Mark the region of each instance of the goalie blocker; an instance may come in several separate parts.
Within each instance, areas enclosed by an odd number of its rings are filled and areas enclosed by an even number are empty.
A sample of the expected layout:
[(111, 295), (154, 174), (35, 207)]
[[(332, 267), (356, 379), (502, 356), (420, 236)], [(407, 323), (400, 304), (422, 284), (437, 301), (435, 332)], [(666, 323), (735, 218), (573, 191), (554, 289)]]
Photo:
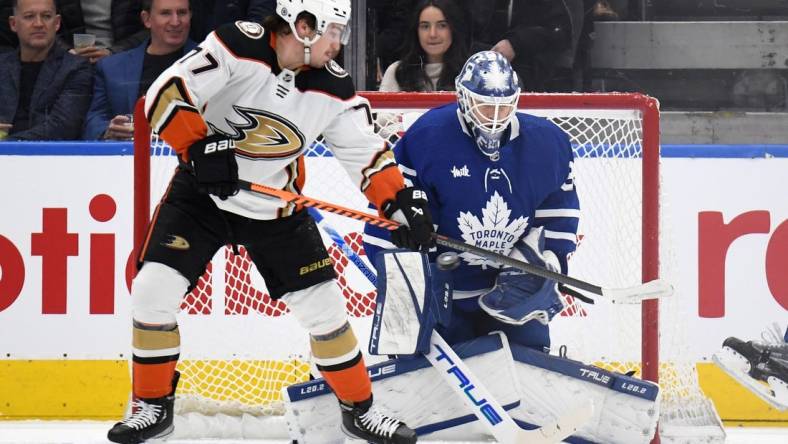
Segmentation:
[(376, 308), (373, 317), (370, 337), (369, 352), (374, 355), (406, 355), (429, 352), (429, 344), (432, 331), (437, 324), (448, 326), (451, 314), (452, 288), (450, 271), (429, 263), (426, 255), (405, 250), (387, 250), (378, 254), (375, 259), (375, 267), (378, 271)]

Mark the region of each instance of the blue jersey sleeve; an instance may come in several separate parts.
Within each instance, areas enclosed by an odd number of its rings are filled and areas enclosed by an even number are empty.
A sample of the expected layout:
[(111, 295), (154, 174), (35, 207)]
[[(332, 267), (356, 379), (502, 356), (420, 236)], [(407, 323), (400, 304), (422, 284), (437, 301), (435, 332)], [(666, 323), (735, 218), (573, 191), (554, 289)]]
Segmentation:
[(570, 142), (567, 135), (557, 127), (553, 132), (555, 141), (559, 147), (557, 159), (558, 167), (563, 181), (558, 188), (547, 196), (538, 206), (535, 211), (534, 226), (543, 226), (545, 230), (545, 249), (553, 251), (559, 259), (563, 273), (568, 273), (567, 256), (576, 249), (577, 241), (577, 232), (580, 214), (580, 205), (575, 185), (573, 168), (574, 160)]

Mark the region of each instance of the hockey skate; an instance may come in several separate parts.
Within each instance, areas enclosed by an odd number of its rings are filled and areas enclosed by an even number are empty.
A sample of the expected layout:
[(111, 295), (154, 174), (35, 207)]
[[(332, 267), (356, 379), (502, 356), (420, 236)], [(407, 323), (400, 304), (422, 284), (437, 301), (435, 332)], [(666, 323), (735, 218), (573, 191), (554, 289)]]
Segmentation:
[(344, 433), (351, 437), (377, 444), (411, 444), (417, 441), (416, 433), (402, 422), (386, 415), (373, 407), (372, 396), (368, 400), (350, 405), (340, 401), (342, 416), (341, 428)]
[(713, 355), (714, 362), (733, 378), (768, 403), (779, 410), (784, 411), (788, 409), (788, 343), (781, 340), (772, 342), (760, 341), (743, 341), (734, 337), (729, 337), (723, 343), (722, 349)]
[(141, 443), (153, 438), (163, 438), (171, 434), (174, 429), (173, 421), (174, 417), (174, 395), (180, 374), (176, 370), (172, 383), (172, 391), (166, 396), (159, 398), (145, 399), (135, 398), (132, 403), (132, 414), (127, 418), (115, 424), (109, 432), (107, 436), (110, 441), (118, 443), (129, 444)]

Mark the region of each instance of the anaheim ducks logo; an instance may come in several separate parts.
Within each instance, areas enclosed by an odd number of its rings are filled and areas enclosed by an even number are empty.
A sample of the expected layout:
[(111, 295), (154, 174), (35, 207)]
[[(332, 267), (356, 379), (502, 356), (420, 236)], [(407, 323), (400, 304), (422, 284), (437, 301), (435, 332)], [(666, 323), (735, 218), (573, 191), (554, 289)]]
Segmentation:
[(169, 234), (163, 243), (162, 241), (161, 245), (171, 249), (183, 251), (188, 250), (190, 246), (189, 242), (184, 238), (180, 236)]
[(295, 125), (283, 117), (266, 111), (234, 106), (236, 113), (244, 119), (243, 123), (228, 122), (235, 134), (228, 134), (235, 142), (235, 150), (237, 155), (252, 159), (285, 158), (299, 153), (305, 145), (305, 137)]

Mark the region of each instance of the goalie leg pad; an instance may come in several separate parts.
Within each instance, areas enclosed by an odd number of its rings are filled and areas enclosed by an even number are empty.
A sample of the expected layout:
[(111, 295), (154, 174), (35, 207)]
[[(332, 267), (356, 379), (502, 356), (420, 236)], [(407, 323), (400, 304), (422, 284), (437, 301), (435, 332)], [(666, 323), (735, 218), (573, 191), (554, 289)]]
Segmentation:
[[(487, 430), (460, 398), (456, 396), (424, 357), (389, 360), (369, 367), (367, 371), (375, 385), (375, 403), (416, 430), (419, 435), (429, 434), (431, 440), (449, 440), (478, 441), (490, 439)], [(291, 438), (300, 444), (345, 442), (336, 417), (325, 413), (336, 407), (336, 402), (323, 378), (283, 388), (283, 395), (286, 402), (286, 417)], [(515, 381), (515, 371), (511, 353), (502, 335), (494, 334), (452, 346), (457, 353), (505, 408), (509, 411), (518, 405), (519, 396)], [(476, 393), (471, 385), (465, 388), (469, 397), (474, 397)], [(480, 404), (485, 400), (475, 398)]]
[(180, 309), (181, 302), (189, 287), (189, 282), (180, 272), (164, 264), (153, 262), (145, 262), (132, 283), (131, 295), (132, 315), (133, 319), (144, 324), (167, 325), (176, 323), (176, 314)]
[(374, 260), (377, 271), (377, 289), (376, 310), (373, 316), (369, 347), (369, 353), (379, 355), (402, 355), (427, 352), (429, 348), (429, 338), (436, 324), (448, 325), (450, 320), (452, 289), (449, 271), (440, 270), (436, 265), (429, 263), (427, 256), (420, 253), (402, 250), (387, 250), (379, 253)]
[(532, 350), (516, 344), (511, 344), (512, 351), (521, 392), (521, 406), (512, 413), (514, 419), (530, 423), (543, 424), (568, 411), (575, 405), (577, 399), (591, 399), (595, 408), (593, 419), (579, 429), (575, 436), (595, 442), (615, 444), (648, 444), (655, 433), (659, 417), (660, 397), (659, 386), (651, 382), (608, 371), (598, 367)]

